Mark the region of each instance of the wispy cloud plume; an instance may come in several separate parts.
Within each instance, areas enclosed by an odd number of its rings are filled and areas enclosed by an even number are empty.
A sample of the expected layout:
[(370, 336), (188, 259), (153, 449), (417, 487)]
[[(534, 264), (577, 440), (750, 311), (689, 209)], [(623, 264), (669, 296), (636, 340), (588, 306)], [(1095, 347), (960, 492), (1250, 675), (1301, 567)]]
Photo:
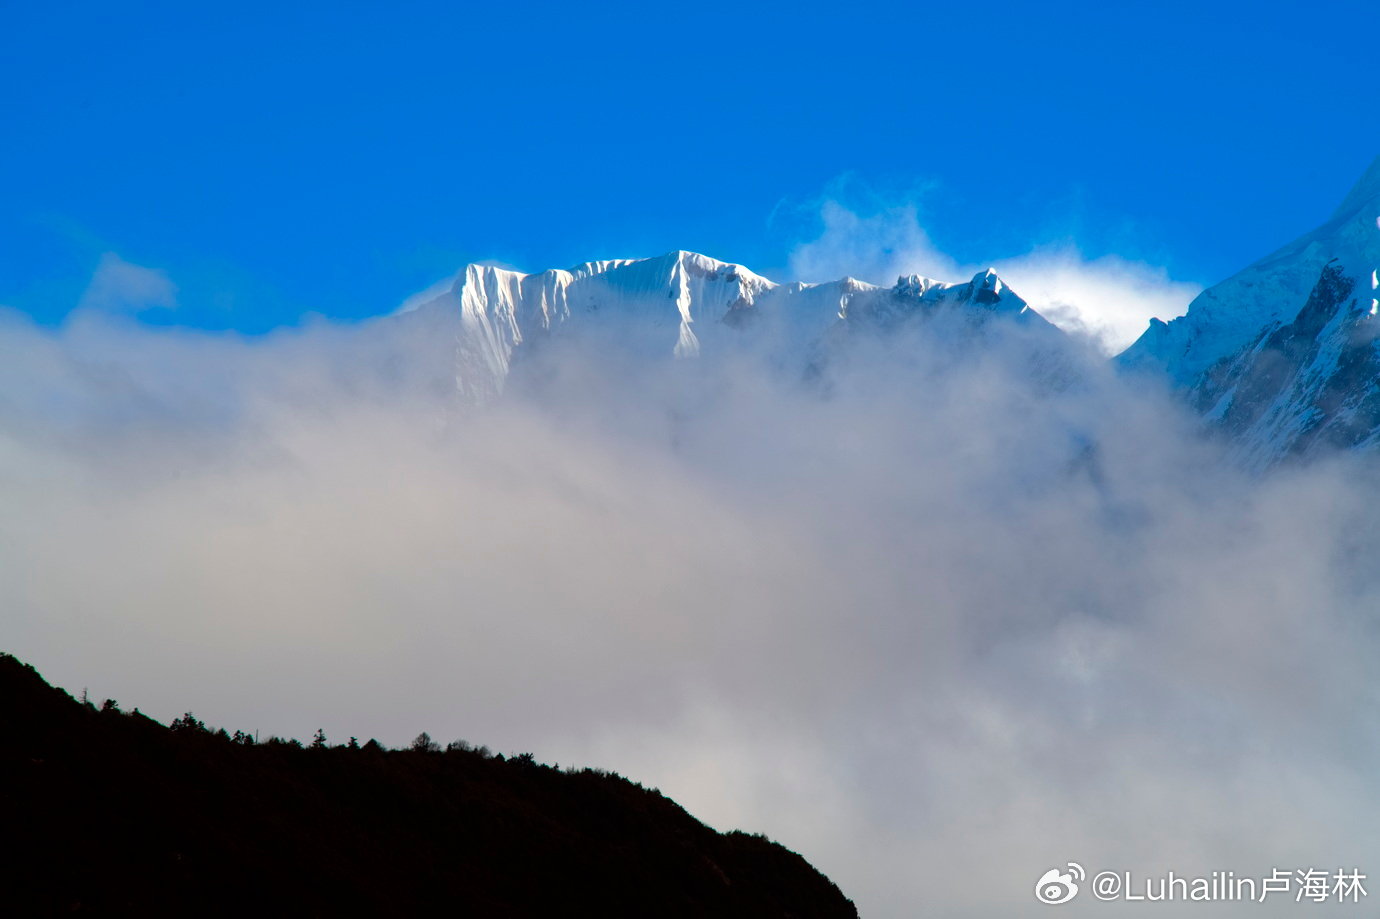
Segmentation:
[(998, 257), (986, 264), (964, 264), (937, 248), (923, 225), (919, 208), (913, 201), (886, 202), (873, 192), (856, 192), (855, 183), (835, 183), (829, 191), (840, 194), (817, 202), (819, 234), (794, 246), (790, 256), (789, 269), (797, 280), (818, 281), (851, 275), (876, 284), (891, 285), (899, 276), (918, 274), (945, 281), (963, 280), (986, 267), (995, 267), (1011, 287), (1044, 316), (1071, 333), (1090, 337), (1107, 355), (1117, 353), (1141, 335), (1152, 317), (1168, 320), (1182, 314), (1201, 287), (1171, 278), (1164, 268), (1112, 255), (1087, 258), (1073, 242), (1065, 240), (1035, 245), (1022, 254)]
[(90, 282), (77, 305), (77, 309), (116, 313), (135, 313), (154, 308), (174, 308), (177, 304), (177, 288), (163, 271), (134, 264), (111, 252), (106, 252), (101, 258)]

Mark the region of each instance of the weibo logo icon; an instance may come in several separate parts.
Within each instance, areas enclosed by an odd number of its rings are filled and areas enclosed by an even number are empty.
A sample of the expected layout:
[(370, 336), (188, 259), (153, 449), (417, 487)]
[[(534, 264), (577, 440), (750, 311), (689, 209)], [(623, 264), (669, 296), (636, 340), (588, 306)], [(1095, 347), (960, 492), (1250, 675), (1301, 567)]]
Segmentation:
[(1079, 891), (1078, 883), (1086, 879), (1086, 872), (1079, 863), (1069, 862), (1066, 871), (1056, 868), (1049, 869), (1037, 880), (1034, 891), (1036, 897), (1040, 902), (1050, 905), (1058, 905), (1070, 901)]

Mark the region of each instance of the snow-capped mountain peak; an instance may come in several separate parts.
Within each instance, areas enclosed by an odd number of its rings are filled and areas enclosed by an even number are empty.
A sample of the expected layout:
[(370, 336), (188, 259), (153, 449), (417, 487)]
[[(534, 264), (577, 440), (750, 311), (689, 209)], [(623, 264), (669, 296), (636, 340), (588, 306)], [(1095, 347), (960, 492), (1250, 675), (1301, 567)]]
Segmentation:
[(1153, 319), (1148, 330), (1118, 358), (1125, 367), (1154, 367), (1167, 370), (1179, 385), (1192, 386), (1216, 363), (1234, 355), (1257, 338), (1269, 324), (1291, 322), (1302, 308), (1325, 266), (1335, 259), (1353, 270), (1367, 274), (1380, 262), (1380, 238), (1375, 219), (1380, 212), (1380, 161), (1378, 157), (1327, 222), (1199, 295), (1184, 316), (1167, 323)]
[(1208, 418), (1235, 436), (1246, 459), (1255, 466), (1269, 465), (1285, 455), (1376, 443), (1380, 435), (1380, 305), (1376, 300), (1380, 262), (1380, 161), (1377, 157), (1326, 223), (1196, 297), (1185, 315), (1168, 323), (1157, 321), (1117, 360), (1127, 368), (1164, 370)]
[(516, 354), (537, 339), (596, 330), (632, 347), (681, 359), (750, 339), (778, 351), (803, 356), (834, 328), (860, 322), (866, 327), (926, 315), (942, 307), (968, 311), (977, 323), (992, 315), (1008, 315), (1024, 322), (1047, 324), (990, 269), (963, 283), (946, 283), (916, 275), (900, 278), (891, 289), (848, 278), (830, 282), (779, 284), (742, 266), (682, 249), (651, 258), (602, 260), (530, 274), (491, 265), (469, 264), (446, 286), (416, 299), (399, 317), (408, 322), (434, 324), (437, 334), (453, 333), (457, 389), (480, 402), (501, 392)]

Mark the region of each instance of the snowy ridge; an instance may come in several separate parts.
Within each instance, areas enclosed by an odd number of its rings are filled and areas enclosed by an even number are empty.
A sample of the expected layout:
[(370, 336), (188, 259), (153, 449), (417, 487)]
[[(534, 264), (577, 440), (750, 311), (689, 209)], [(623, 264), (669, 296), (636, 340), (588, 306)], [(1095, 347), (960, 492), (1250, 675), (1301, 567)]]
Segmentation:
[(1329, 449), (1372, 446), (1380, 439), (1380, 305), (1377, 299), (1380, 282), (1380, 160), (1376, 159), (1326, 223), (1201, 294), (1184, 316), (1167, 323), (1154, 319), (1146, 333), (1117, 359), (1126, 368), (1164, 370), (1209, 420), (1233, 436), (1238, 452), (1247, 464), (1262, 469), (1289, 455), (1304, 455)]
[(1152, 320), (1147, 331), (1118, 358), (1123, 366), (1135, 368), (1155, 367), (1167, 370), (1179, 385), (1194, 386), (1215, 363), (1233, 356), (1251, 344), (1267, 326), (1292, 322), (1305, 304), (1325, 265), (1336, 260), (1350, 272), (1369, 274), (1380, 261), (1380, 239), (1376, 232), (1377, 203), (1380, 199), (1380, 160), (1378, 156), (1329, 221), (1197, 296), (1185, 315), (1170, 322)]
[(975, 324), (996, 317), (1055, 329), (989, 270), (964, 283), (944, 283), (916, 275), (901, 278), (889, 289), (846, 278), (831, 282), (778, 284), (739, 265), (678, 249), (656, 258), (594, 261), (530, 275), (496, 266), (470, 264), (446, 288), (400, 312), (398, 320), (453, 330), (455, 346), (455, 387), (467, 401), (482, 402), (501, 394), (517, 353), (545, 338), (597, 329), (652, 355), (685, 359), (746, 342), (756, 343), (777, 356), (803, 357), (830, 332), (851, 327), (881, 328), (946, 307), (964, 309)]
[[(985, 315), (999, 316), (1052, 329), (1055, 327), (1005, 285), (992, 269), (987, 269), (965, 283), (943, 283), (918, 275), (903, 277), (889, 290), (874, 288), (850, 299), (848, 306), (856, 314), (865, 310), (873, 312), (890, 308), (907, 311), (922, 310), (942, 305), (962, 305), (972, 310), (973, 319), (981, 320)], [(849, 310), (845, 307), (844, 318), (848, 318)]]

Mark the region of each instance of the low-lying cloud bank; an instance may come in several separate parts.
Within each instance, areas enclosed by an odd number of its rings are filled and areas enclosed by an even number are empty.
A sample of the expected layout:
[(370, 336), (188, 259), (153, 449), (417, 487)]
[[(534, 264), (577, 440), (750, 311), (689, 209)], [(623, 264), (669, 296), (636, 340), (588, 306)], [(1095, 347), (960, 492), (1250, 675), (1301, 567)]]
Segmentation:
[[(1231, 470), (1166, 394), (1120, 380), (1092, 353), (1057, 387), (1031, 381), (1017, 341), (956, 350), (920, 332), (856, 343), (822, 388), (740, 357), (698, 362), (643, 361), (612, 349), (558, 349), (485, 412), (458, 410), (410, 356), (436, 351), (389, 326), (315, 326), (258, 339), (161, 331), (83, 313), (55, 332), (0, 318), (0, 603), (3, 644), (58, 683), (168, 719), (190, 708), (209, 723), (273, 734), (406, 742), (421, 730), (570, 764), (599, 764), (659, 787), (713, 825), (763, 831), (797, 849), (839, 883), (867, 916), (1039, 914), (1034, 879), (1064, 861), (1147, 874), (1380, 866), (1373, 838), (1378, 587), (1372, 460), (1350, 458), (1252, 480)], [(1293, 914), (1293, 895), (1252, 908), (1252, 915)], [(1086, 894), (1063, 909), (1091, 913)]]

